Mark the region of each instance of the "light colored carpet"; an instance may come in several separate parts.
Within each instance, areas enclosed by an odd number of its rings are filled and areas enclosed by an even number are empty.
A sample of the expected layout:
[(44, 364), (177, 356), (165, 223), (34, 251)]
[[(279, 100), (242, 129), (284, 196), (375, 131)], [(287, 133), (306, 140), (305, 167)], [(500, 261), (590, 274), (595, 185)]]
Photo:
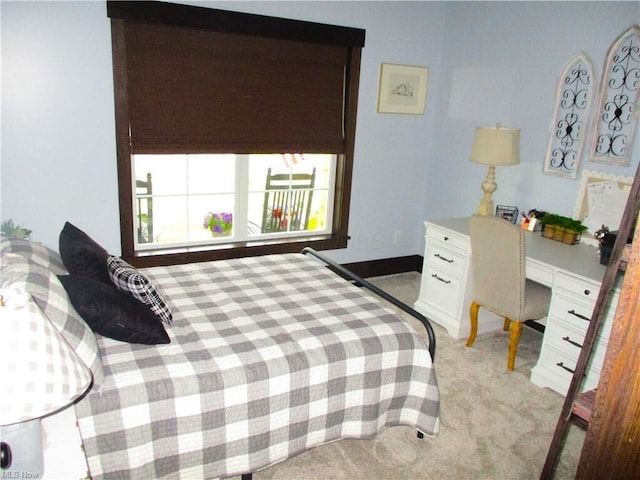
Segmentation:
[[(564, 398), (551, 390), (537, 387), (529, 381), (530, 370), (535, 365), (541, 346), (542, 334), (525, 327), (522, 334), (514, 372), (507, 372), (506, 367), (508, 337), (506, 333), (498, 332), (479, 335), (473, 347), (467, 348), (464, 340), (456, 340), (449, 336), (444, 328), (434, 324), (437, 339), (436, 368), (441, 396), (441, 432), (438, 438), (417, 439), (415, 429), (401, 426), (388, 428), (370, 440), (343, 440), (316, 448), (254, 474), (254, 480), (314, 479), (319, 480), (346, 479), (474, 479), (509, 480), (538, 479), (542, 469)], [(373, 283), (411, 306), (418, 297), (420, 273), (412, 272), (368, 279)], [(585, 432), (576, 427), (571, 427), (555, 475), (556, 480), (574, 478)], [(402, 313), (420, 331), (425, 331), (419, 322)]]

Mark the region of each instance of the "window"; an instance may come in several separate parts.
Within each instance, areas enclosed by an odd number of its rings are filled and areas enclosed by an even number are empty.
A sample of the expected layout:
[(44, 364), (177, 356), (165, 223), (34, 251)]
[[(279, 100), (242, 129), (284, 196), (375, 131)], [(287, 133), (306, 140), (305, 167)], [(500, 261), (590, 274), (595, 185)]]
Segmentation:
[(137, 190), (134, 206), (137, 228), (134, 248), (140, 253), (171, 249), (197, 249), (203, 246), (225, 245), (229, 243), (276, 240), (280, 238), (309, 238), (330, 234), (332, 225), (333, 187), (335, 176), (335, 156), (318, 154), (238, 155), (185, 154), (181, 155), (133, 155), (133, 165)]
[(106, 2), (112, 28), (122, 252), (125, 259), (140, 266), (146, 266), (300, 250), (306, 244), (318, 249), (346, 247), (361, 47), (364, 43), (364, 30), (157, 2)]

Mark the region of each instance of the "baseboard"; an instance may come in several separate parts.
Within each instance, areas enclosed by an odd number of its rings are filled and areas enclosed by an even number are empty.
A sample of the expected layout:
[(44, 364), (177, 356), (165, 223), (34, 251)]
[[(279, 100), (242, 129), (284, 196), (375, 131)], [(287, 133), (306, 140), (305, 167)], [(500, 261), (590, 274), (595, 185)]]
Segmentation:
[(392, 258), (373, 260), (362, 262), (357, 262), (345, 264), (343, 266), (362, 278), (410, 272), (422, 272), (423, 258), (421, 255), (412, 255), (410, 256), (396, 257)]

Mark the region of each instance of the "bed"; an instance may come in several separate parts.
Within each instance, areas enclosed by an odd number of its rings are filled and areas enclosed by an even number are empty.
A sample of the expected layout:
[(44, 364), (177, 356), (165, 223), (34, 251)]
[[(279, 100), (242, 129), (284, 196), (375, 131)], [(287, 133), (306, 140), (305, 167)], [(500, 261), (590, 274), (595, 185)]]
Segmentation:
[[(428, 342), (388, 305), (360, 288), (364, 286), (383, 296), (387, 295), (308, 248), (303, 254), (285, 254), (143, 269), (139, 272), (153, 284), (171, 312), (171, 323), (162, 325), (170, 342), (151, 345), (125, 342), (95, 334), (96, 358), (84, 352), (83, 362), (92, 367), (95, 382), (91, 390), (75, 407), (91, 478), (199, 478), (250, 477), (251, 473), (323, 444), (345, 438), (368, 438), (393, 425), (413, 426), (420, 436), (436, 437), (439, 432), (439, 392), (432, 360), (436, 342), (427, 320), (417, 314), (430, 335)], [(69, 272), (53, 251), (30, 242), (9, 248), (3, 239), (3, 284), (21, 279), (25, 269), (39, 272), (26, 277), (25, 283), (37, 281), (34, 298), (47, 315), (65, 308), (64, 288), (58, 286)], [(80, 353), (91, 342), (86, 331), (79, 335), (75, 324), (73, 339)], [(384, 298), (412, 314), (411, 310), (388, 295)]]

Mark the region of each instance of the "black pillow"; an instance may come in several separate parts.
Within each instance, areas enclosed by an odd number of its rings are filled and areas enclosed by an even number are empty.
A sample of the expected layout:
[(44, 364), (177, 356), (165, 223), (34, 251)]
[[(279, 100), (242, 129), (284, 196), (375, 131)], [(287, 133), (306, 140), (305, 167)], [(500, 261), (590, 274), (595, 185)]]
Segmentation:
[(59, 247), (60, 255), (65, 266), (69, 273), (77, 275), (82, 275), (96, 280), (111, 285), (110, 279), (107, 266), (107, 260), (109, 253), (84, 232), (68, 222), (66, 222), (59, 236)]
[(107, 285), (103, 283), (89, 278), (76, 275), (61, 275), (59, 278), (70, 298), (72, 305), (95, 333), (124, 342), (150, 345), (171, 343), (168, 335), (159, 319), (149, 308), (130, 296), (117, 290), (113, 285)]

